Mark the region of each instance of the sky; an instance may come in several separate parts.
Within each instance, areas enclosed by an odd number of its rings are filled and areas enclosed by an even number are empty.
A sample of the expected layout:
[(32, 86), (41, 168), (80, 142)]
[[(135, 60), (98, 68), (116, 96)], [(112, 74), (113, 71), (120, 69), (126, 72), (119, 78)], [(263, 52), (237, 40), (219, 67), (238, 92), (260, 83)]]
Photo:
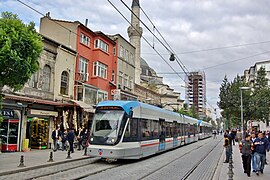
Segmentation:
[[(150, 32), (151, 30), (161, 41), (162, 39), (157, 32), (159, 31), (189, 72), (196, 71), (204, 71), (206, 75), (206, 90), (207, 106), (211, 108), (218, 108), (217, 105), (220, 85), (226, 74), (230, 82), (237, 74), (243, 75), (244, 70), (260, 61), (268, 60), (270, 55), (270, 0), (194, 0), (140, 0), (140, 5), (145, 14), (141, 13), (141, 19), (147, 27), (140, 25), (143, 29), (143, 36), (151, 45), (151, 46), (142, 39), (141, 55), (147, 62), (160, 76), (164, 77), (164, 83), (169, 85), (176, 91), (181, 93), (181, 98), (185, 99), (185, 82), (181, 79), (185, 79), (184, 73), (177, 62), (169, 62), (170, 53), (154, 37)], [(128, 40), (127, 28), (129, 24), (111, 4), (106, 0), (56, 0), (50, 1), (28, 0), (20, 0), (43, 14), (50, 12), (52, 18), (73, 21), (79, 21), (83, 24), (88, 18), (88, 27), (94, 31), (101, 31), (107, 34), (120, 34)], [(0, 0), (0, 11), (9, 11), (15, 13), (26, 23), (33, 21), (36, 25), (36, 29), (39, 29), (39, 21), (42, 15), (21, 4), (16, 0)], [(109, 0), (129, 21), (131, 16), (130, 10), (126, 8), (123, 2), (130, 7), (133, 0)], [(174, 72), (153, 49), (153, 46), (161, 55), (180, 75), (170, 74)], [(147, 15), (151, 21), (148, 20)]]

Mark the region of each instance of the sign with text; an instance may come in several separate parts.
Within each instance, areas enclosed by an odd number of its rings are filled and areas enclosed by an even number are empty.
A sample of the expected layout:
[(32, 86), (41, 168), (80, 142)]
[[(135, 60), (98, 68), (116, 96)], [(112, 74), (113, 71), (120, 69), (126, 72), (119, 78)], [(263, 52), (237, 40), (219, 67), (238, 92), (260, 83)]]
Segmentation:
[(14, 110), (10, 109), (2, 109), (0, 112), (1, 115), (6, 118), (14, 118)]

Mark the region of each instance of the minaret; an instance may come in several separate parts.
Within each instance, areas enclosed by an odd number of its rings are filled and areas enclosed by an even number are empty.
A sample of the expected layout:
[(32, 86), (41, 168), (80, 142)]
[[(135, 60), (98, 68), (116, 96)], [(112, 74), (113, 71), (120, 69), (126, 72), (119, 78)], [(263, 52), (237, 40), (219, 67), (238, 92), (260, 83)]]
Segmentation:
[(140, 18), (140, 9), (139, 0), (133, 0), (132, 4), (132, 8), (131, 6), (133, 12), (131, 15), (131, 22), (132, 26), (129, 26), (128, 29), (128, 35), (130, 39), (130, 43), (136, 48), (135, 51), (134, 59), (135, 63), (135, 83), (139, 85), (140, 85), (140, 79), (141, 69), (140, 65), (141, 51), (141, 38), (143, 31), (141, 27), (140, 26), (140, 22), (138, 18)]

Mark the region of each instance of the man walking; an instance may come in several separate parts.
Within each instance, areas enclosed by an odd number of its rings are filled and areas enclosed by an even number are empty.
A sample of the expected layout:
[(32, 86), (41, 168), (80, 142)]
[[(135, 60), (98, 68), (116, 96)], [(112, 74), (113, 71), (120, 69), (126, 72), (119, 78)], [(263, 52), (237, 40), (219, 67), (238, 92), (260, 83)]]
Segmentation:
[(52, 132), (52, 136), (54, 147), (53, 151), (57, 151), (58, 147), (58, 142), (60, 134), (60, 128), (58, 125), (57, 129), (56, 129)]
[(252, 150), (254, 147), (253, 148), (253, 143), (250, 139), (250, 135), (246, 135), (244, 140), (241, 141), (239, 145), (240, 152), (242, 153), (242, 161), (244, 172), (245, 173), (247, 173), (247, 176), (250, 177), (251, 169), (251, 158)]
[[(255, 148), (255, 145), (254, 145), (254, 149), (252, 151), (251, 159), (253, 172), (256, 172), (257, 171), (256, 164)], [(256, 139), (256, 135), (255, 132), (252, 132), (251, 135), (251, 140), (254, 144), (255, 139)]]
[(67, 140), (68, 140), (70, 148), (70, 152), (73, 153), (74, 153), (74, 146), (73, 148), (74, 142), (75, 134), (73, 129), (71, 129), (73, 128), (69, 129), (67, 136)]
[(262, 132), (261, 131), (258, 135), (258, 139), (257, 137), (254, 142), (255, 148), (255, 152), (257, 167), (256, 165), (257, 170), (256, 168), (256, 174), (259, 175), (259, 171), (263, 174), (264, 167), (265, 163), (266, 155), (266, 151), (269, 151), (268, 146), (269, 143), (267, 138), (264, 137)]

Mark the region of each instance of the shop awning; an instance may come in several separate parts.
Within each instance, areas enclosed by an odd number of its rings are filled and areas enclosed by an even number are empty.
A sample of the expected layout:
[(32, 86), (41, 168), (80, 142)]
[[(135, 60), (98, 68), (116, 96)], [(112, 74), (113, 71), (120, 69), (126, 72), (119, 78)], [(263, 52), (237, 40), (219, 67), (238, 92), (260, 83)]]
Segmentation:
[(95, 112), (95, 108), (92, 106), (88, 104), (81, 101), (72, 100), (73, 102), (82, 108), (83, 108), (83, 110), (87, 112), (94, 113)]

